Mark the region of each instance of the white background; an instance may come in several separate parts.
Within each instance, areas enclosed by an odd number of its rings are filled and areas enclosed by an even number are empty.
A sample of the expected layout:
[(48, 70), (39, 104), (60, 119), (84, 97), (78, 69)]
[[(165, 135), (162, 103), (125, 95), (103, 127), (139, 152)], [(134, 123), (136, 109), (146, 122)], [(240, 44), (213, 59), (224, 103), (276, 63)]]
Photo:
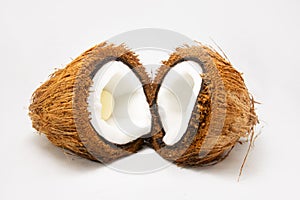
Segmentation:
[[(179, 199), (253, 199), (261, 198), (292, 199), (300, 198), (298, 191), (300, 174), (299, 149), (300, 143), (299, 128), (300, 94), (299, 68), (300, 0), (266, 1), (260, 0), (242, 1), (238, 0), (214, 1), (177, 1), (173, 0), (165, 1), (152, 0), (96, 1), (41, 1), (25, 0), (27, 1), (0, 0), (0, 56), (1, 60), (0, 87), (1, 94), (0, 101), (1, 143), (0, 148), (2, 155), (0, 170), (0, 199), (108, 199), (154, 199), (158, 198)], [(27, 110), (32, 92), (57, 68), (62, 68), (80, 53), (94, 45), (122, 32), (146, 27), (163, 28), (173, 30), (200, 41), (208, 42), (211, 37), (220, 45), (236, 68), (243, 73), (248, 87), (257, 100), (263, 103), (257, 109), (261, 122), (262, 132), (248, 158), (241, 180), (237, 182), (238, 173), (247, 145), (238, 145), (226, 160), (212, 167), (189, 170), (171, 166), (155, 173), (140, 175), (122, 174), (96, 163), (66, 155), (59, 149), (50, 144), (44, 136), (39, 136), (32, 127)]]

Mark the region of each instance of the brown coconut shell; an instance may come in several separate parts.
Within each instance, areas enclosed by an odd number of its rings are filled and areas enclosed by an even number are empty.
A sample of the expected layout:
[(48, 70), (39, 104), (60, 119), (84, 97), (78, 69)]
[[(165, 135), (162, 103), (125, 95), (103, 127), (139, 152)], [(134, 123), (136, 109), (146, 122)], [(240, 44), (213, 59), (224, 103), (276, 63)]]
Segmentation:
[[(150, 80), (139, 60), (135, 54), (122, 45), (118, 46), (110, 45), (106, 43), (101, 43), (83, 53), (64, 68), (57, 71), (49, 77), (51, 78), (43, 84), (34, 92), (29, 110), (29, 114), (32, 120), (32, 126), (39, 132), (44, 133), (53, 144), (64, 149), (66, 149), (80, 156), (93, 160), (107, 163), (119, 158), (129, 155), (138, 151), (143, 146), (143, 139), (138, 139), (127, 144), (123, 145), (118, 145), (110, 143), (102, 137), (95, 131), (90, 122), (90, 114), (87, 108), (88, 107), (87, 100), (89, 93), (89, 89), (93, 82), (92, 77), (104, 64), (110, 61), (120, 61), (127, 65), (134, 72), (142, 83), (145, 94), (151, 94), (151, 89)], [(148, 101), (150, 103), (150, 96), (146, 95)]]
[[(244, 83), (241, 73), (234, 69), (229, 61), (224, 58), (214, 50), (202, 45), (197, 46), (185, 46), (176, 50), (160, 68), (153, 83), (151, 110), (153, 120), (152, 137), (146, 141), (164, 158), (181, 166), (203, 166), (217, 163), (225, 158), (241, 137), (247, 137), (253, 133), (253, 127), (258, 121), (254, 109), (254, 102), (249, 93)], [(203, 70), (202, 79), (202, 85), (190, 119), (188, 127), (183, 137), (175, 144), (171, 146), (166, 145), (162, 140), (165, 134), (158, 111), (158, 108), (156, 100), (162, 83), (169, 70), (177, 64), (184, 61), (196, 61)]]

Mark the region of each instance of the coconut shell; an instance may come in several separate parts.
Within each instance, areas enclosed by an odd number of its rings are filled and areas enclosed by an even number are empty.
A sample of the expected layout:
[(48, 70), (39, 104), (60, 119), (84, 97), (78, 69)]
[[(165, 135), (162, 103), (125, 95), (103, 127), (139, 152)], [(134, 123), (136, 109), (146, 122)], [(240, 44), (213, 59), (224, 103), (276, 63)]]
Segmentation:
[[(164, 158), (181, 166), (203, 166), (217, 163), (225, 158), (241, 137), (247, 137), (253, 133), (253, 127), (258, 121), (254, 109), (254, 102), (249, 93), (244, 83), (241, 73), (234, 69), (229, 61), (224, 58), (214, 50), (202, 45), (197, 46), (186, 46), (179, 48), (171, 55), (167, 61), (164, 61), (158, 72), (152, 85), (152, 92), (151, 111), (153, 120), (152, 137), (146, 141)], [(203, 70), (201, 88), (194, 106), (187, 130), (181, 139), (175, 144), (171, 146), (166, 145), (163, 141), (165, 133), (159, 114), (156, 100), (162, 83), (169, 70), (177, 64), (184, 61), (196, 61)]]
[(143, 139), (138, 139), (127, 144), (123, 145), (119, 145), (113, 144), (101, 137), (94, 129), (90, 122), (90, 115), (88, 108), (87, 99), (89, 95), (89, 89), (93, 82), (92, 78), (97, 71), (105, 64), (110, 61), (120, 61), (127, 65), (134, 72), (141, 82), (147, 98), (147, 101), (150, 102), (150, 96), (146, 95), (151, 93), (151, 89), (150, 80), (139, 60), (135, 54), (124, 47), (123, 45), (119, 46), (110, 45), (102, 43), (88, 50), (74, 60), (63, 69), (60, 69), (50, 76), (50, 79), (43, 84), (34, 92), (29, 110), (29, 114), (31, 118), (33, 127), (39, 132), (44, 133), (53, 144), (64, 149), (66, 149), (78, 155), (89, 159), (106, 163), (131, 154), (136, 152), (143, 146)]

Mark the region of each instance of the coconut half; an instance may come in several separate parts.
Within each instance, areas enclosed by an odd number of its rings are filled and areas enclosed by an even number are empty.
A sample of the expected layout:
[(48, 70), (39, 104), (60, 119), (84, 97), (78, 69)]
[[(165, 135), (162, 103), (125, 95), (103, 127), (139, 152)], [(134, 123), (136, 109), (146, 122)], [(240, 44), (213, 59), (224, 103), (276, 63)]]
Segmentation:
[(237, 142), (242, 137), (247, 137), (253, 133), (253, 127), (257, 122), (257, 117), (254, 111), (254, 105), (242, 78), (240, 73), (233, 68), (230, 63), (215, 51), (202, 45), (190, 47), (186, 46), (178, 49), (165, 61), (158, 71), (153, 84), (154, 92), (153, 90), (154, 97), (151, 105), (152, 109), (153, 121), (152, 138), (148, 141), (154, 149), (164, 158), (181, 166), (203, 166), (217, 163), (225, 158)]
[(88, 50), (74, 60), (63, 69), (57, 71), (48, 80), (34, 92), (29, 110), (29, 114), (32, 120), (33, 127), (38, 131), (45, 134), (54, 145), (61, 147), (89, 159), (106, 163), (131, 154), (136, 152), (141, 149), (144, 142), (141, 136), (150, 132), (151, 126), (151, 118), (148, 101), (151, 88), (150, 84), (150, 80), (144, 68), (140, 63), (136, 55), (123, 46), (116, 46), (102, 43)]

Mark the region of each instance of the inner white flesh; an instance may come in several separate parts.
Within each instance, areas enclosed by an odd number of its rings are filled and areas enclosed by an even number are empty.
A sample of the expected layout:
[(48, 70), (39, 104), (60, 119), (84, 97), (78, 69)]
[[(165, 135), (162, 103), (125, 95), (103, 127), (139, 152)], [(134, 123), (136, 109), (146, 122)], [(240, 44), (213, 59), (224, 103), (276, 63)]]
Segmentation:
[(202, 69), (199, 64), (193, 61), (187, 61), (179, 63), (175, 66), (168, 72), (163, 81), (157, 97), (157, 101), (159, 114), (162, 122), (162, 125), (166, 133), (162, 141), (167, 145), (173, 145), (179, 141), (187, 130), (188, 126), (192, 113), (194, 107), (199, 93), (201, 88), (202, 79), (201, 77)]
[[(133, 72), (123, 62), (113, 61), (102, 66), (97, 72), (93, 78), (93, 83), (90, 89), (90, 93), (88, 99), (88, 109), (90, 113), (90, 121), (97, 133), (110, 142), (116, 144), (126, 144), (150, 132), (151, 128), (151, 116), (148, 104), (141, 83)], [(104, 90), (108, 92), (113, 96), (113, 103), (108, 105), (113, 105), (112, 112), (108, 119), (101, 117), (102, 110), (101, 95)]]

